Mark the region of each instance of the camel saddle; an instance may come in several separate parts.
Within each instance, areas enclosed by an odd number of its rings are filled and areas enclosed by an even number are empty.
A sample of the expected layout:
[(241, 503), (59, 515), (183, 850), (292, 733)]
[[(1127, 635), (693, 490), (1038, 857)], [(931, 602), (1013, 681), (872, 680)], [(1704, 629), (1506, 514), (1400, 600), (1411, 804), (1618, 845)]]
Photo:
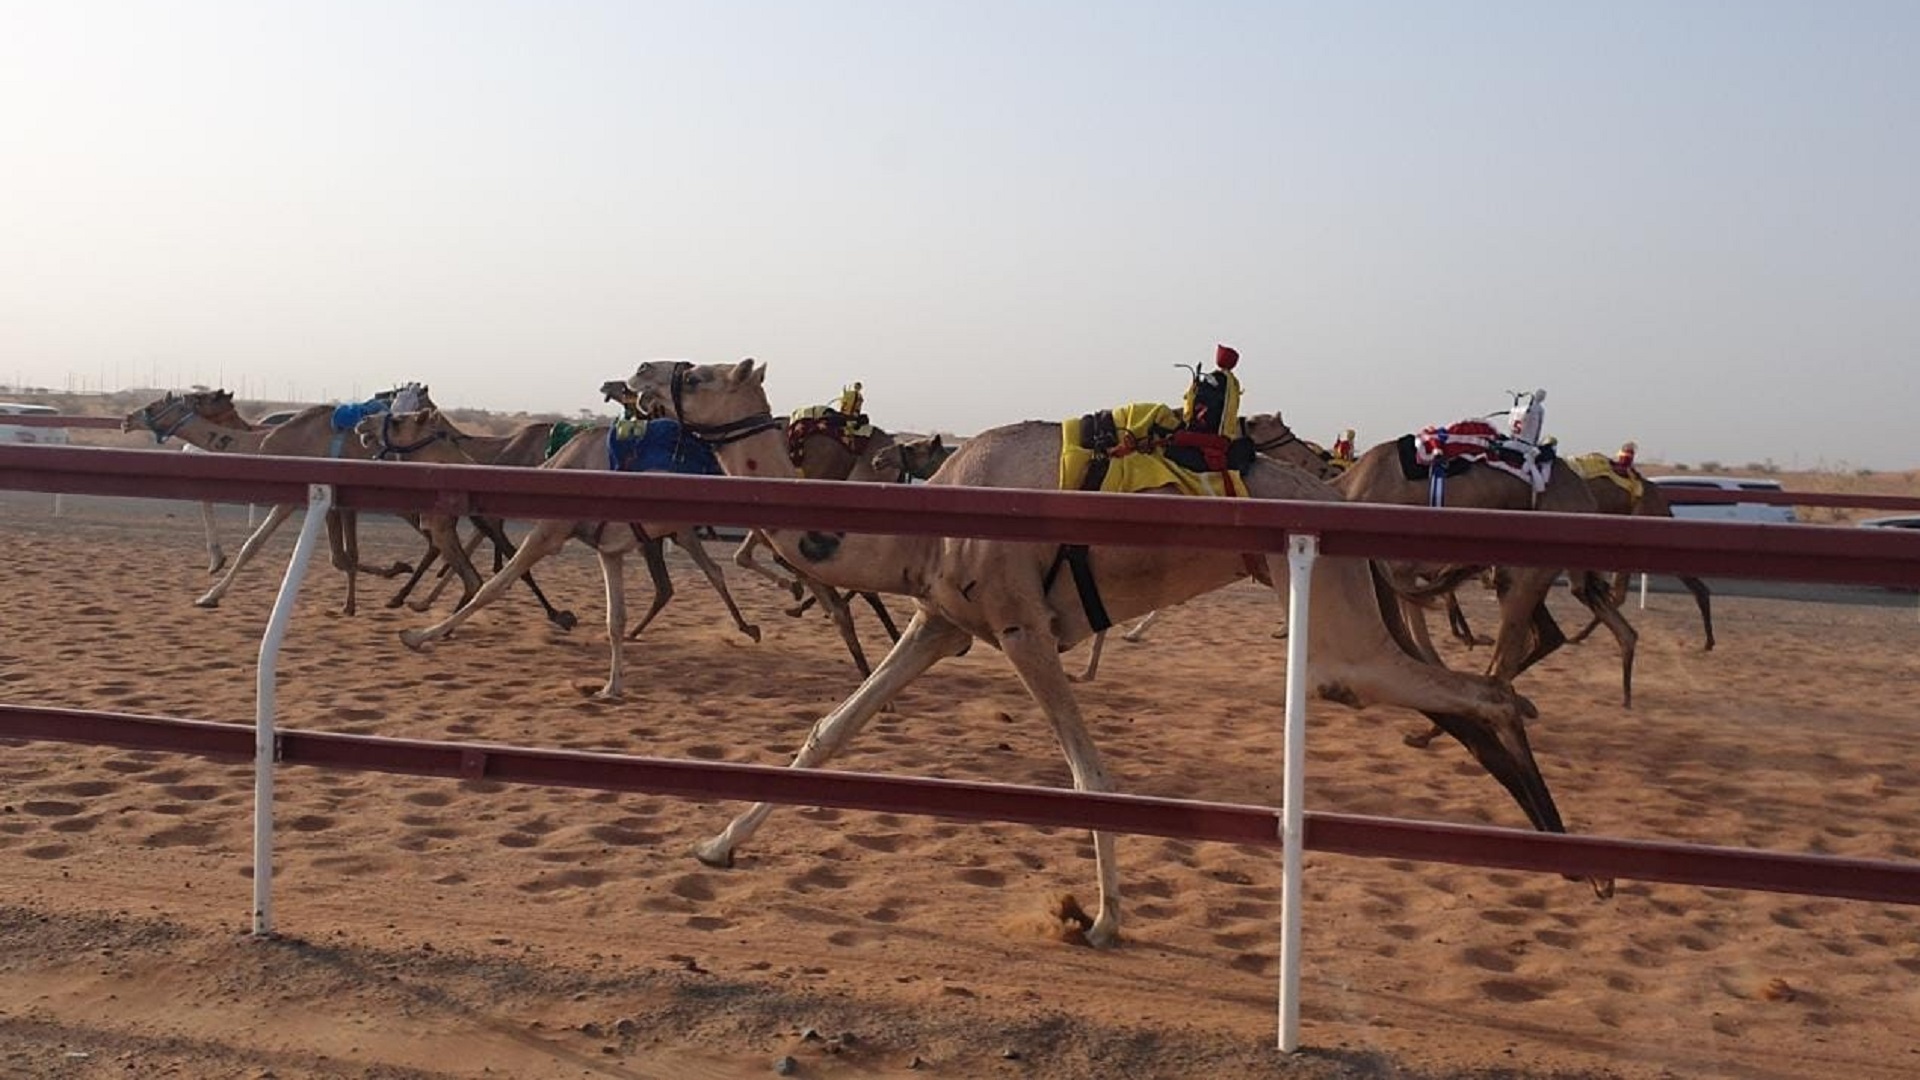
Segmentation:
[(1482, 464), (1498, 469), (1525, 481), (1536, 494), (1544, 490), (1555, 456), (1552, 445), (1537, 445), (1507, 436), (1486, 420), (1470, 419), (1443, 426), (1432, 426), (1398, 440), (1399, 456), (1405, 477), (1411, 481), (1457, 476), (1473, 464)]
[(664, 472), (688, 475), (718, 475), (722, 472), (711, 448), (705, 443), (688, 435), (679, 422), (667, 417), (643, 421), (618, 421), (610, 428), (608, 434), (609, 461), (612, 469), (623, 472)]
[(1643, 496), (1644, 488), (1643, 481), (1636, 469), (1598, 452), (1580, 455), (1567, 460), (1578, 475), (1587, 480), (1604, 478), (1616, 484), (1626, 492), (1631, 506), (1637, 506)]
[(875, 431), (864, 413), (846, 413), (832, 405), (803, 406), (791, 414), (786, 431), (789, 457), (796, 468), (802, 468), (803, 448), (807, 439), (818, 434), (823, 434), (840, 442), (851, 453), (859, 457), (865, 453)]
[(1130, 493), (1172, 485), (1184, 494), (1212, 496), (1245, 496), (1247, 492), (1241, 473), (1254, 458), (1252, 443), (1242, 435), (1230, 436), (1187, 429), (1180, 414), (1163, 403), (1136, 403), (1063, 421), (1059, 485), (1061, 489)]

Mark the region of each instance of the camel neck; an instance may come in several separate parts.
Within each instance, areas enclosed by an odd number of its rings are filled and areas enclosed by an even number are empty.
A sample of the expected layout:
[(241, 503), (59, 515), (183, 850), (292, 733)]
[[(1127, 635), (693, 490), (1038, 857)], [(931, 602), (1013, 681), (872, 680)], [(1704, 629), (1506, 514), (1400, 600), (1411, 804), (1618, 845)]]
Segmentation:
[(215, 452), (246, 452), (258, 443), (257, 433), (217, 425), (197, 414), (193, 414), (169, 433), (200, 449)]

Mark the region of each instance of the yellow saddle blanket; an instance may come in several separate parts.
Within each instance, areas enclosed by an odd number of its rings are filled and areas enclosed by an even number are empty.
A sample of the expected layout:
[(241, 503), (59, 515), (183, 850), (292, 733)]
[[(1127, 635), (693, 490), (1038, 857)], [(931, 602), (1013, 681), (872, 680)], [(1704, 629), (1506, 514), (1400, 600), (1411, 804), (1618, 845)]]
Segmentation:
[(1578, 474), (1586, 479), (1606, 478), (1627, 492), (1630, 502), (1637, 505), (1643, 494), (1643, 483), (1637, 471), (1630, 471), (1624, 474), (1615, 468), (1612, 459), (1601, 453), (1589, 453), (1568, 459)]
[(1164, 404), (1136, 403), (1109, 410), (1118, 444), (1106, 449), (1088, 447), (1094, 433), (1088, 430), (1100, 413), (1063, 421), (1059, 487), (1063, 490), (1082, 490), (1089, 471), (1097, 461), (1104, 461), (1107, 467), (1097, 490), (1123, 493), (1143, 491), (1172, 485), (1184, 494), (1214, 496), (1246, 496), (1245, 480), (1236, 471), (1207, 472), (1190, 470), (1168, 459), (1164, 452), (1182, 426), (1180, 413)]

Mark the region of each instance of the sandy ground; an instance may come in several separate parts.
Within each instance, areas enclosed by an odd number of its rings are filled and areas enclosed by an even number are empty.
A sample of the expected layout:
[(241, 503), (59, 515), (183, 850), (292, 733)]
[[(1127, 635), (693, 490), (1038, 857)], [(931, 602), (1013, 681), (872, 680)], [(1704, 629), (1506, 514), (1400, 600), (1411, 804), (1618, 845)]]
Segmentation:
[[(1076, 832), (799, 808), (780, 810), (731, 872), (707, 870), (685, 854), (734, 808), (654, 798), (287, 768), (280, 779), (277, 941), (249, 939), (249, 769), (175, 755), (36, 743), (0, 752), (0, 1077), (759, 1077), (790, 1056), (795, 1076), (1215, 1077), (1621, 1076), (1894, 1078), (1920, 1075), (1920, 941), (1912, 908), (1628, 882), (1606, 903), (1559, 877), (1308, 855), (1304, 1055), (1286, 1061), (1272, 1051), (1279, 883), (1273, 852), (1148, 838), (1121, 839), (1127, 941), (1108, 952), (1064, 942), (1047, 905), (1064, 892), (1092, 900), (1090, 843)], [(1657, 594), (1644, 613), (1635, 709), (1619, 708), (1617, 652), (1609, 641), (1566, 650), (1521, 680), (1541, 708), (1535, 747), (1570, 825), (1580, 831), (1877, 857), (1915, 858), (1920, 810), (1920, 714), (1911, 697), (1920, 624), (1911, 608), (1727, 599), (1719, 607), (1720, 648), (1708, 655), (1687, 598)], [(736, 594), (768, 635), (748, 643), (682, 561), (681, 596), (630, 655), (631, 693), (617, 705), (584, 700), (606, 673), (597, 564), (580, 548), (543, 567), (542, 582), (582, 616), (572, 635), (548, 630), (521, 593), (428, 654), (407, 652), (394, 633), (426, 618), (372, 603), (345, 619), (337, 574), (312, 576), (281, 669), (285, 723), (308, 728), (781, 764), (857, 677), (826, 623), (781, 616), (782, 595), (734, 574)], [(44, 497), (0, 499), (0, 700), (249, 721), (256, 645), (290, 538), (214, 612), (189, 605), (203, 584), (197, 514), (80, 510), (53, 521)], [(1123, 791), (1276, 804), (1283, 662), (1271, 596), (1244, 585), (1171, 612), (1145, 645), (1115, 645), (1084, 706)], [(1066, 786), (1068, 774), (1045, 725), (997, 654), (980, 647), (928, 675), (843, 758), (845, 768)], [(1313, 808), (1519, 826), (1522, 815), (1456, 746), (1402, 747), (1411, 714), (1314, 707), (1307, 784)], [(411, 535), (370, 525), (370, 554), (412, 557)]]

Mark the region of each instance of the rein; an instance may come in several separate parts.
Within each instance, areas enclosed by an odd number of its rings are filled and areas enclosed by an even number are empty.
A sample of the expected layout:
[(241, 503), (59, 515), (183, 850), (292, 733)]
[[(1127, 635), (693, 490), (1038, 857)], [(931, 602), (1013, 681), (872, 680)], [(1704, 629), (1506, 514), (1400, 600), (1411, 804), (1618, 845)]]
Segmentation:
[(693, 367), (690, 363), (682, 362), (674, 366), (670, 382), (670, 392), (674, 415), (680, 421), (683, 432), (711, 447), (727, 445), (766, 431), (784, 428), (784, 423), (767, 412), (719, 424), (702, 424), (689, 421), (684, 412), (682, 399), (685, 374)]

